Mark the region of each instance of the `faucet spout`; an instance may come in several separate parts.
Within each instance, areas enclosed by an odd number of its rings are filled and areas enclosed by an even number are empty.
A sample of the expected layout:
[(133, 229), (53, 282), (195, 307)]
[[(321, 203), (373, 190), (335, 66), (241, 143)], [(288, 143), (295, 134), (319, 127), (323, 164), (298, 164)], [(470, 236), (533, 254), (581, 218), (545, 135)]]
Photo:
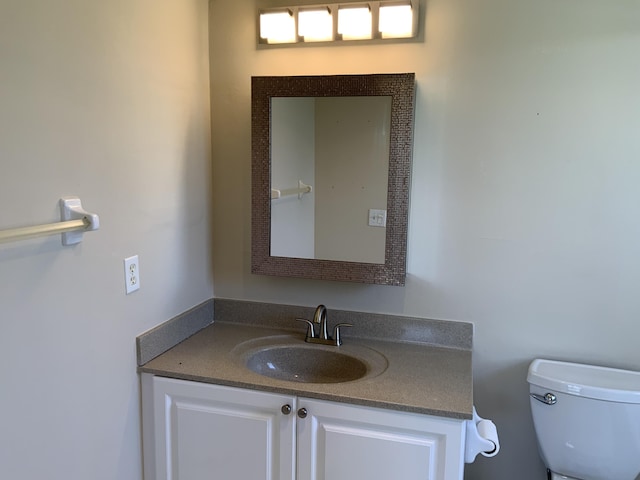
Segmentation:
[(323, 305), (319, 305), (316, 309), (314, 315), (313, 322), (320, 325), (319, 339), (325, 340), (329, 339), (327, 324), (327, 308)]

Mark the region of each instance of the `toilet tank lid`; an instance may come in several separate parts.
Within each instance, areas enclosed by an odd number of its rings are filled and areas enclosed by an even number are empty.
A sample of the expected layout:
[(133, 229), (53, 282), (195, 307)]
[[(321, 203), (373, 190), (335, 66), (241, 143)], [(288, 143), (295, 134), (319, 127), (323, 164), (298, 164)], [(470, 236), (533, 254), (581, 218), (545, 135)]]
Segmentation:
[(528, 383), (567, 394), (615, 402), (640, 404), (640, 372), (590, 365), (540, 359), (536, 359), (530, 364), (527, 379)]

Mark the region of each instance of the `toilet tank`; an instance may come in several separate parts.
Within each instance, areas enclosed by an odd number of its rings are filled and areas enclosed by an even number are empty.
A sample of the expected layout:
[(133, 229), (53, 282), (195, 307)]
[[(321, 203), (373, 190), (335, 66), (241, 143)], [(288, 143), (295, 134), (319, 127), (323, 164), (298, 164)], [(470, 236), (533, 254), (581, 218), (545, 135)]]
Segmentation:
[[(640, 372), (540, 359), (536, 359), (530, 364), (527, 380), (530, 385), (530, 398), (531, 410), (541, 456), (548, 469), (556, 473), (586, 480), (635, 480), (640, 474)], [(544, 401), (547, 394), (546, 400), (553, 404), (548, 404), (535, 398), (537, 396)]]

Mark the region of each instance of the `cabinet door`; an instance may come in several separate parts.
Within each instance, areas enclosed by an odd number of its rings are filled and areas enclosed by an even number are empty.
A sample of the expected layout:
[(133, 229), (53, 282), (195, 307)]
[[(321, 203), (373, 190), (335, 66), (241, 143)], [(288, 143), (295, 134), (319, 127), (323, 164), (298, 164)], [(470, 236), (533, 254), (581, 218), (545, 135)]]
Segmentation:
[[(295, 397), (229, 387), (143, 375), (143, 409), (152, 408), (153, 413), (143, 412), (145, 471), (145, 480), (294, 480), (295, 470)], [(292, 413), (287, 415), (281, 412), (282, 405), (291, 405)]]
[(437, 417), (305, 399), (299, 399), (297, 408), (306, 408), (307, 416), (297, 421), (298, 445), (298, 480), (461, 480), (463, 476), (464, 423), (460, 420), (444, 419)]

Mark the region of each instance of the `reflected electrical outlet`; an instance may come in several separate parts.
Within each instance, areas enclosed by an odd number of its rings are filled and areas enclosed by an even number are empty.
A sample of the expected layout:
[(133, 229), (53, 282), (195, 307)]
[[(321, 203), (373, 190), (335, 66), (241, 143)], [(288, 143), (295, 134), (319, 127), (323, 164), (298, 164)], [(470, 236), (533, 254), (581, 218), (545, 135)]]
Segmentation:
[(369, 209), (368, 225), (374, 227), (386, 227), (386, 210), (376, 209)]

